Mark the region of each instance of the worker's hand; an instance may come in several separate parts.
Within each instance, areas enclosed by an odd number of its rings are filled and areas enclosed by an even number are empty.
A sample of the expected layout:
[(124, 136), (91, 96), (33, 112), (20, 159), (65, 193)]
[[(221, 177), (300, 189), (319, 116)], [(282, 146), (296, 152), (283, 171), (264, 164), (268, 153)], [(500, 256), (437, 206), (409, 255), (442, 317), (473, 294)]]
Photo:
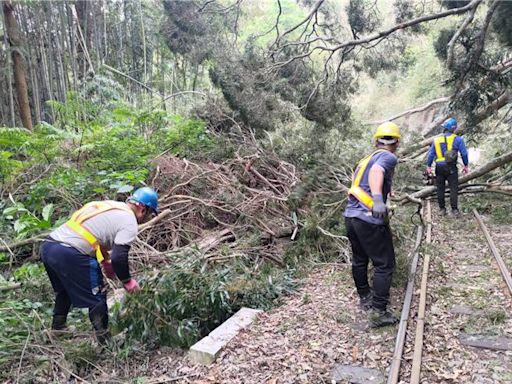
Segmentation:
[(465, 165), (462, 172), (464, 173), (462, 174), (468, 174), (469, 172), (469, 166), (467, 165)]
[(432, 166), (431, 168), (430, 166), (426, 168), (426, 173), (430, 175), (434, 172), (432, 172)]
[(386, 217), (387, 213), (387, 208), (383, 200), (383, 199), (382, 195), (378, 194), (374, 195), (373, 196), (373, 201), (372, 216), (375, 218), (379, 219), (383, 219)]
[(139, 291), (140, 289), (140, 287), (136, 280), (132, 278), (128, 282), (124, 283), (124, 287), (129, 293), (133, 293)]
[(110, 260), (104, 260), (102, 263), (103, 271), (106, 277), (110, 279), (115, 279), (116, 277), (116, 275), (113, 269), (113, 268), (112, 264)]

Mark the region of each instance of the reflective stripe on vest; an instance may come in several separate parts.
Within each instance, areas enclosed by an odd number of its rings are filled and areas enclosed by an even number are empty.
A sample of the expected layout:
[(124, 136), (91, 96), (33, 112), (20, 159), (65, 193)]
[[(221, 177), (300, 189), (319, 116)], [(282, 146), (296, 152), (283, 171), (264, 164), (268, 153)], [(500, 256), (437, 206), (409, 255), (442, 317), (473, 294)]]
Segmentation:
[[(115, 206), (107, 202), (89, 202), (80, 209), (76, 211), (66, 223), (65, 225), (79, 235), (91, 245), (95, 252), (96, 258), (99, 263), (100, 263), (105, 259), (102, 253), (100, 244), (94, 235), (82, 225), (83, 222), (99, 214), (115, 209), (127, 211), (133, 214), (133, 212), (130, 208)], [(91, 212), (84, 214), (83, 212), (91, 208), (96, 208)]]
[(453, 143), (457, 135), (453, 134), (449, 135), (451, 136), (440, 136), (435, 138), (434, 140), (434, 144), (436, 155), (436, 162), (440, 162), (445, 161), (444, 153), (442, 152), (441, 145), (443, 143), (445, 143), (445, 137), (446, 139), (446, 144), (447, 146), (446, 151), (450, 151), (453, 147)]
[(379, 149), (374, 152), (370, 155), (360, 161), (356, 169), (355, 176), (351, 187), (348, 192), (348, 194), (354, 197), (367, 208), (371, 210), (373, 206), (373, 200), (370, 194), (365, 191), (364, 189), (359, 186), (360, 182), (369, 162), (376, 154), (387, 151), (383, 149)]

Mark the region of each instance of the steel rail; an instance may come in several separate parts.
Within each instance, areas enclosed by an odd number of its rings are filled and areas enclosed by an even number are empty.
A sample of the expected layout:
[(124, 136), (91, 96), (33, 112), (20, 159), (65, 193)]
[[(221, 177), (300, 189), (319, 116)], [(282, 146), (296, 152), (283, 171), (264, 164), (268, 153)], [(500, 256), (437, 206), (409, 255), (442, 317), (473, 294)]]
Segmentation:
[[(430, 251), (428, 250), (424, 255), (420, 293), (420, 299), (416, 327), (416, 332), (414, 346), (414, 351), (411, 371), (410, 384), (418, 384), (420, 381), (421, 363), (422, 357), (423, 341), (425, 318), (426, 301), (427, 285), (430, 261)], [(430, 201), (427, 201), (427, 214), (426, 237), (426, 243), (429, 244), (432, 242), (432, 229), (431, 206)]]
[(403, 305), (401, 315), (400, 322), (395, 343), (395, 349), (388, 376), (387, 384), (394, 384), (398, 383), (401, 363), (407, 328), (407, 324), (413, 295), (414, 284), (419, 256), (418, 250), (421, 244), (423, 236), (423, 225), (418, 225), (415, 245), (411, 253), (413, 256)]
[(489, 247), (495, 258), (499, 269), (508, 288), (510, 294), (512, 295), (512, 279), (511, 274), (501, 256), (489, 232), (477, 210), (473, 208), (473, 212), (476, 219), (485, 236), (488, 243)]

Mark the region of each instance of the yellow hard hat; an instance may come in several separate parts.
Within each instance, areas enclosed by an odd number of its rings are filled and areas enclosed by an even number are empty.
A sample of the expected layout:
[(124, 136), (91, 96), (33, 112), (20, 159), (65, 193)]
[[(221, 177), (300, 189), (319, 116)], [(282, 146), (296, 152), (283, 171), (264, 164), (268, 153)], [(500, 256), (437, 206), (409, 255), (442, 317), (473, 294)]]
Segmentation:
[(397, 124), (390, 122), (386, 122), (378, 126), (372, 138), (377, 139), (385, 137), (393, 137), (399, 139), (401, 138), (400, 128)]

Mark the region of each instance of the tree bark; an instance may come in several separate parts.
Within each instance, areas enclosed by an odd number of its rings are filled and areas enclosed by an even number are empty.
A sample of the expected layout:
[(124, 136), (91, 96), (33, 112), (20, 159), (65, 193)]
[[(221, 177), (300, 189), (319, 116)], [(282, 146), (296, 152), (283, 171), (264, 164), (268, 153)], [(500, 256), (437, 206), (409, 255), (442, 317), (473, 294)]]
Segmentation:
[[(16, 122), (14, 106), (14, 100), (12, 82), (12, 72), (11, 57), (7, 52), (6, 57), (6, 65), (7, 69), (6, 80), (8, 87), (8, 99), (9, 111), (10, 123), (12, 127), (16, 127)], [(5, 32), (3, 37), (4, 41), (4, 46), (7, 48), (9, 44), (8, 41), (7, 35)], [(2, 19), (4, 27), (4, 32), (6, 27), (5, 16), (2, 11)]]
[(26, 76), (26, 71), (20, 51), (23, 44), (22, 36), (14, 16), (14, 6), (10, 0), (3, 0), (3, 10), (5, 18), (6, 31), (11, 48), (11, 52), (13, 63), (15, 85), (22, 123), (25, 128), (32, 130), (32, 119), (28, 94), (28, 90)]

